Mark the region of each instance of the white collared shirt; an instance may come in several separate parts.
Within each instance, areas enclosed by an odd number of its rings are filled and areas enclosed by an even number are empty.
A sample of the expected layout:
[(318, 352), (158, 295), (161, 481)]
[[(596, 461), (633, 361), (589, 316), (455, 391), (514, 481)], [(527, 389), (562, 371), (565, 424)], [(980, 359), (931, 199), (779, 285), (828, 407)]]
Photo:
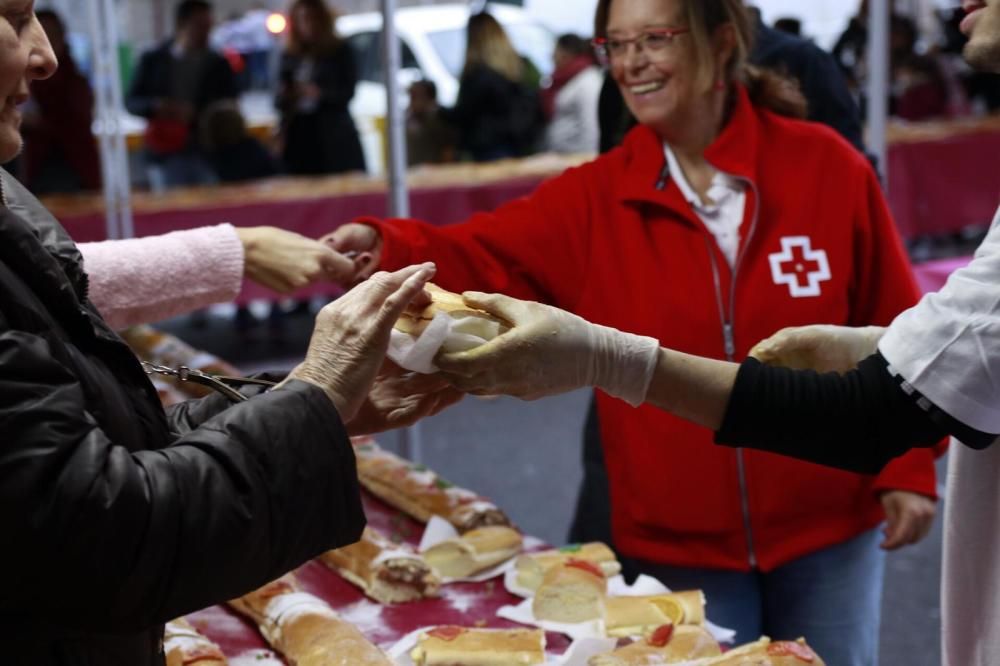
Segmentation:
[(731, 267), (735, 266), (740, 240), (740, 227), (743, 221), (746, 199), (745, 185), (740, 179), (717, 170), (706, 196), (713, 203), (705, 204), (690, 185), (669, 145), (664, 142), (664, 149), (671, 178), (676, 182), (686, 200), (715, 238), (720, 249)]

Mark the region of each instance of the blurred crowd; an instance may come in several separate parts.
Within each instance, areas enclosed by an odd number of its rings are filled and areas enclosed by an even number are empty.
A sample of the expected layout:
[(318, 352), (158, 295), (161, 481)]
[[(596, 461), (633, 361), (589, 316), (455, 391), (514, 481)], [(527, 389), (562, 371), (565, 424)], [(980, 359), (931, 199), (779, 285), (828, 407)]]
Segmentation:
[[(323, 0), (293, 0), (282, 17), (258, 5), (217, 25), (208, 0), (183, 0), (175, 7), (173, 35), (141, 56), (126, 90), (126, 110), (146, 120), (141, 158), (142, 181), (158, 192), (174, 187), (250, 180), (278, 174), (331, 174), (367, 170), (357, 125), (348, 108), (359, 82), (359, 56), (337, 32), (335, 11)], [(488, 161), (543, 152), (588, 153), (614, 145), (614, 136), (633, 123), (619, 100), (605, 98), (616, 94), (586, 38), (570, 33), (555, 39), (550, 75), (542, 75), (536, 63), (517, 50), (501, 23), (486, 11), (470, 16), (457, 98), (453, 106), (441, 105), (434, 80), (419, 78), (408, 85), (407, 133), (409, 165), (458, 161)], [(99, 189), (101, 182), (100, 158), (92, 131), (94, 97), (86, 75), (77, 68), (67, 44), (65, 23), (54, 11), (41, 11), (38, 15), (62, 64), (55, 78), (35, 82), (23, 122), (27, 149), (14, 170), (33, 191), (40, 194)], [(891, 114), (905, 121), (944, 119), (995, 112), (1000, 106), (1000, 76), (972, 71), (961, 59), (960, 9), (939, 11), (939, 38), (926, 39), (913, 18), (897, 13), (891, 17)], [(853, 103), (864, 108), (868, 39), (867, 0), (863, 1), (832, 49), (832, 57), (844, 74)], [(246, 91), (272, 93), (276, 126), (251, 133), (238, 100)], [(804, 43), (800, 20), (787, 16), (766, 27), (758, 14), (759, 36), (778, 31)], [(799, 77), (803, 89), (812, 85), (810, 72), (785, 72)], [(811, 117), (835, 126), (836, 120), (820, 117), (825, 109), (811, 109)], [(844, 118), (842, 103), (827, 110)], [(848, 137), (854, 130), (837, 127)]]

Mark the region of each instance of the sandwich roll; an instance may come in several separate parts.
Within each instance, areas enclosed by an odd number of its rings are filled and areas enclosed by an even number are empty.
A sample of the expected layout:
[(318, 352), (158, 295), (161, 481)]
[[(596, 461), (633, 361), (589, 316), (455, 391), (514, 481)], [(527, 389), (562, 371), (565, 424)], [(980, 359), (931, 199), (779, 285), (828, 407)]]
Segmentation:
[(359, 478), (364, 487), (384, 501), (422, 522), (427, 522), (433, 514), (448, 520), (461, 533), (480, 527), (495, 525), (511, 526), (511, 521), (495, 504), (468, 490), (455, 486), (424, 466), (415, 464), (383, 449), (373, 442), (367, 441), (354, 447)]
[(758, 641), (738, 647), (720, 656), (696, 660), (690, 666), (825, 666), (825, 662), (814, 652), (802, 638), (795, 641), (772, 641), (765, 636)]
[(220, 666), (229, 663), (219, 646), (200, 633), (184, 618), (179, 618), (169, 622), (165, 625), (163, 646), (165, 657), (166, 666)]
[(410, 654), (415, 666), (530, 666), (545, 663), (545, 635), (541, 629), (475, 629), (453, 626), (443, 626), (421, 633), (417, 645)]
[(395, 544), (371, 527), (366, 527), (360, 541), (354, 544), (324, 553), (319, 558), (324, 564), (361, 589), (366, 595), (383, 604), (403, 603), (439, 595), (440, 580), (423, 558), (406, 544)]
[(615, 637), (644, 636), (658, 627), (665, 624), (683, 625), (681, 624), (700, 625), (704, 623), (704, 594), (699, 590), (658, 595), (613, 597), (606, 601), (606, 631), (608, 636)]
[[(431, 303), (420, 311), (405, 311), (393, 326), (399, 331), (418, 338), (426, 329), (438, 314), (443, 314), (461, 321), (456, 331), (488, 341), (509, 330), (510, 323), (482, 310), (468, 306), (464, 301), (461, 295), (444, 290), (429, 282), (424, 288), (431, 298)], [(468, 346), (452, 346), (447, 338), (441, 348), (444, 353), (466, 350)]]
[(229, 603), (233, 608), (257, 623), (262, 635), (272, 648), (281, 653), (292, 666), (392, 666), (392, 661), (377, 647), (368, 641), (355, 626), (343, 620), (322, 600), (301, 590), (293, 574), (286, 574), (282, 578)]
[(502, 526), (489, 526), (471, 530), (458, 537), (443, 541), (426, 550), (422, 554), (427, 563), (442, 577), (452, 579), (466, 578), (491, 568), (515, 556), (520, 552), (523, 540), (521, 535), (514, 529)]
[(599, 542), (592, 542), (583, 544), (573, 544), (560, 548), (521, 555), (516, 562), (516, 581), (520, 586), (533, 591), (537, 589), (548, 570), (571, 559), (583, 560), (595, 563), (600, 567), (606, 578), (610, 578), (620, 573), (621, 567), (614, 553), (606, 544)]
[(532, 607), (535, 619), (567, 623), (576, 623), (600, 619), (604, 616), (607, 581), (600, 567), (588, 561), (582, 560), (570, 560), (553, 567), (546, 573), (532, 601)]
[(686, 662), (695, 659), (716, 656), (721, 654), (720, 646), (706, 629), (699, 626), (666, 624), (657, 628), (647, 637), (608, 653), (591, 657), (587, 666), (648, 666)]

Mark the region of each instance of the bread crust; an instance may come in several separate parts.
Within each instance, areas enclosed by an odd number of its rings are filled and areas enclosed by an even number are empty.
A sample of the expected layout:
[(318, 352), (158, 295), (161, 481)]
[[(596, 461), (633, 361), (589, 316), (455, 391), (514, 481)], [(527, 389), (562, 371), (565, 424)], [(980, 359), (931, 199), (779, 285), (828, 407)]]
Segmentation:
[(532, 591), (536, 590), (541, 583), (545, 573), (551, 568), (572, 559), (584, 560), (597, 564), (601, 568), (606, 577), (610, 578), (620, 573), (621, 567), (613, 551), (603, 542), (591, 542), (583, 544), (573, 544), (562, 548), (524, 554), (519, 557), (516, 563), (518, 585)]
[(184, 618), (178, 618), (167, 623), (164, 632), (164, 649), (166, 666), (219, 666), (229, 663), (218, 645), (199, 632)]
[(651, 644), (646, 638), (601, 655), (596, 655), (588, 660), (588, 666), (651, 666), (681, 662), (720, 655), (722, 649), (707, 630), (699, 626), (679, 625), (672, 628), (672, 634), (666, 644), (660, 646)]
[(520, 552), (523, 542), (522, 536), (514, 529), (504, 526), (487, 526), (471, 530), (458, 537), (440, 542), (423, 552), (424, 559), (440, 576), (447, 578), (466, 578), (491, 568), (515, 556)]
[[(693, 590), (657, 595), (615, 597), (608, 600), (606, 606), (606, 625), (608, 636), (628, 636), (645, 635), (662, 625), (668, 623), (692, 625), (700, 625), (704, 623), (705, 616), (704, 609), (705, 602), (703, 592), (699, 590)], [(678, 619), (665, 613), (657, 603), (664, 599), (667, 605), (675, 605), (681, 609), (681, 615)]]
[(377, 647), (366, 639), (355, 626), (343, 620), (321, 599), (302, 591), (292, 573), (287, 575), (231, 602), (232, 607), (255, 622), (271, 647), (281, 653), (294, 666), (392, 666), (392, 661)]
[(595, 572), (576, 566), (572, 561), (551, 567), (547, 572), (532, 601), (532, 608), (535, 619), (557, 622), (574, 623), (601, 619), (604, 615), (607, 581), (600, 569), (591, 563), (586, 563), (586, 567), (595, 567)]
[(475, 332), (488, 340), (510, 328), (510, 323), (485, 311), (467, 305), (461, 295), (443, 289), (432, 283), (427, 283), (424, 288), (431, 298), (431, 303), (418, 312), (408, 310), (401, 315), (394, 326), (397, 330), (416, 337), (421, 335), (437, 314), (446, 314), (455, 318), (472, 317), (483, 320), (485, 326), (477, 327)]
[[(415, 666), (530, 666), (545, 663), (545, 633), (539, 629), (476, 629), (457, 627), (439, 627), (434, 630), (422, 633), (415, 648), (410, 652)], [(435, 636), (439, 631), (443, 637)]]
[(511, 526), (511, 521), (495, 504), (473, 492), (455, 486), (425, 467), (410, 462), (383, 449), (373, 442), (367, 441), (355, 447), (359, 479), (364, 487), (384, 501), (422, 522), (426, 522), (435, 514), (447, 520), (461, 533), (480, 527), (495, 525)]
[(338, 549), (328, 551), (319, 557), (324, 564), (361, 589), (366, 595), (383, 604), (404, 603), (430, 597), (438, 596), (440, 589), (440, 580), (421, 555), (417, 554), (413, 548), (406, 544), (395, 544), (372, 527), (366, 527), (361, 538), (357, 543)]

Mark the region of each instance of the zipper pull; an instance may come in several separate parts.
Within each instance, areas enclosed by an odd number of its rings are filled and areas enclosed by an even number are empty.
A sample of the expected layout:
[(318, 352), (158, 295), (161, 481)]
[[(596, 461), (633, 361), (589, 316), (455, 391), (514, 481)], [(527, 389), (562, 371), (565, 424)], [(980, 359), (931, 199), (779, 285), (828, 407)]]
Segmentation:
[(728, 360), (732, 361), (735, 356), (735, 348), (733, 327), (731, 323), (725, 323), (723, 327), (725, 353)]

